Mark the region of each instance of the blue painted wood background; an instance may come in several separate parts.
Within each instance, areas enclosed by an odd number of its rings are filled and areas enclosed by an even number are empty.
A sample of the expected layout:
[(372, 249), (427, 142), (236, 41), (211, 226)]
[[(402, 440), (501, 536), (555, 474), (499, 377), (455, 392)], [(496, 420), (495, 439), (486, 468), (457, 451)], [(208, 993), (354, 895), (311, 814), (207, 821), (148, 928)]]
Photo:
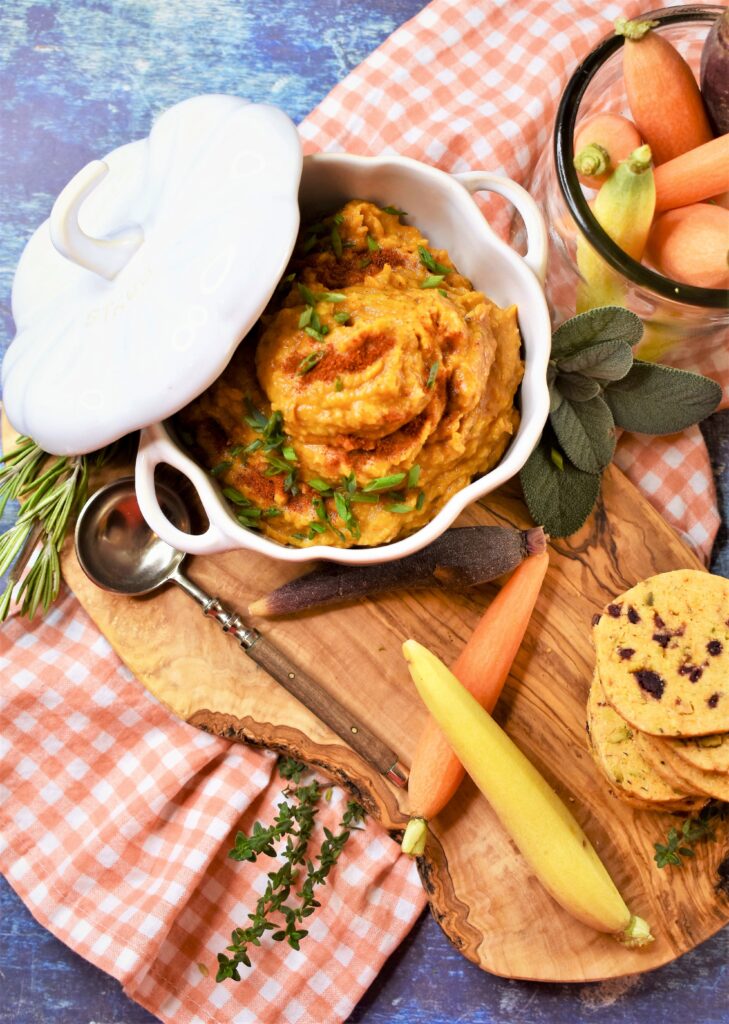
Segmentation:
[[(82, 164), (123, 142), (146, 135), (154, 115), (179, 99), (201, 92), (229, 92), (277, 104), (296, 120), (301, 119), (338, 81), (405, 20), (425, 6), (420, 0), (204, 0), (57, 0), (40, 4), (24, 0), (2, 0), (0, 7), (0, 356), (14, 333), (9, 304), (12, 273), (26, 239), (46, 215), (57, 192)], [(575, 986), (528, 984), (491, 977), (462, 959), (426, 913), (371, 988), (350, 1019), (365, 1024), (444, 1024), (458, 1020), (475, 1024), (547, 1024), (588, 1020), (597, 1024), (669, 1024), (689, 1018), (700, 1024), (724, 1024), (729, 1018), (726, 931), (675, 963), (653, 973), (609, 983)], [(74, 954), (38, 925), (4, 880), (0, 877), (0, 1024), (91, 1024), (145, 1024), (155, 1019), (124, 997), (117, 983)], [(729, 519), (729, 412), (714, 417), (704, 426), (714, 459), (725, 525)], [(715, 553), (713, 569), (729, 576), (729, 542), (725, 527)]]

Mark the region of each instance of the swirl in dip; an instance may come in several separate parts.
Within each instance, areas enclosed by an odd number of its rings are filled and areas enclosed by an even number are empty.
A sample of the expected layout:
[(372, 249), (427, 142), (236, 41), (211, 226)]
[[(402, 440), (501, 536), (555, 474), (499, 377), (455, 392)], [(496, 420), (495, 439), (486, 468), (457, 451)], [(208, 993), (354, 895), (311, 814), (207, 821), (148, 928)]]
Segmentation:
[(423, 526), (475, 475), (484, 473), (499, 460), (519, 423), (514, 397), (523, 373), (516, 308), (500, 309), (459, 274), (445, 251), (432, 248), (416, 227), (403, 224), (400, 211), (354, 200), (337, 213), (303, 231), (288, 272), (256, 330), (239, 347), (229, 366), (212, 386), (177, 416), (178, 431), (220, 482), (239, 520), (280, 542), (295, 545), (375, 546), (401, 538)]

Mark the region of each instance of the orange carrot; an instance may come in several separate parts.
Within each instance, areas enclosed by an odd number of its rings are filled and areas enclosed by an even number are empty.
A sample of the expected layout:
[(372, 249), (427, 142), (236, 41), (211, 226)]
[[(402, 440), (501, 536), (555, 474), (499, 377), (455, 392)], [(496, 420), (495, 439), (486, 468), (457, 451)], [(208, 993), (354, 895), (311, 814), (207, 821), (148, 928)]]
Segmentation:
[(650, 146), (656, 166), (670, 160), (711, 140), (713, 135), (697, 82), (690, 67), (670, 42), (651, 30), (658, 23), (650, 21), (630, 21), (620, 17), (615, 23), (616, 33), (625, 37), (623, 52), (623, 74), (626, 93), (633, 120), (644, 141)]
[(647, 248), (648, 258), (658, 271), (673, 280), (700, 287), (724, 289), (729, 288), (729, 267), (727, 260), (729, 249), (729, 210), (705, 202), (668, 211), (657, 218), (651, 230)]
[(729, 188), (729, 132), (655, 168), (654, 175), (656, 191), (656, 212), (696, 203), (715, 196)]
[(627, 158), (642, 142), (639, 132), (631, 121), (621, 115), (603, 111), (586, 118), (577, 128), (574, 139), (574, 165), (581, 183), (588, 187), (597, 189), (607, 178), (619, 163)]
[[(520, 564), (487, 609), (453, 667), (452, 672), (488, 712), (492, 711), (499, 697), (524, 636), (548, 566), (549, 557), (547, 551), (530, 557)], [(443, 809), (456, 791), (464, 775), (464, 769), (435, 721), (429, 717), (418, 742), (411, 767), (408, 788), (411, 817), (401, 844), (405, 853), (421, 854), (424, 849), (428, 821)]]

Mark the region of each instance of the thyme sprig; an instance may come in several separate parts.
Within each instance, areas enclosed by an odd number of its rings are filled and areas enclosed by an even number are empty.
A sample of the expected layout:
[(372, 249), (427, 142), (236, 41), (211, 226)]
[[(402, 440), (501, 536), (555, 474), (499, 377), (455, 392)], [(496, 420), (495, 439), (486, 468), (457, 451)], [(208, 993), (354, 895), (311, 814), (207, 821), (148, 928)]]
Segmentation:
[(670, 865), (683, 866), (683, 858), (695, 857), (693, 846), (702, 841), (712, 841), (716, 840), (715, 825), (726, 816), (729, 810), (728, 805), (715, 801), (706, 804), (697, 815), (686, 818), (679, 830), (673, 825), (668, 831), (666, 844), (654, 843), (654, 859), (658, 868), (664, 868)]
[[(250, 925), (233, 930), (227, 952), (218, 954), (217, 981), (240, 980), (239, 965), (251, 966), (250, 947), (259, 946), (267, 931), (275, 941), (286, 941), (296, 951), (308, 931), (300, 926), (321, 905), (314, 895), (317, 887), (323, 885), (342, 852), (352, 830), (365, 816), (364, 808), (355, 801), (349, 801), (336, 834), (326, 828), (319, 853), (314, 859), (307, 856), (322, 796), (326, 796), (317, 780), (301, 783), (306, 766), (290, 758), (282, 758), (279, 763), (279, 774), (291, 784), (284, 791), (285, 799), (278, 805), (275, 820), (269, 827), (256, 822), (250, 835), (239, 831), (229, 856), (236, 861), (255, 862), (260, 855), (279, 859), (281, 867), (267, 874), (267, 886), (254, 911), (248, 914)], [(296, 888), (305, 867), (305, 875), (300, 888)], [(276, 845), (285, 839), (284, 847), (277, 852)]]

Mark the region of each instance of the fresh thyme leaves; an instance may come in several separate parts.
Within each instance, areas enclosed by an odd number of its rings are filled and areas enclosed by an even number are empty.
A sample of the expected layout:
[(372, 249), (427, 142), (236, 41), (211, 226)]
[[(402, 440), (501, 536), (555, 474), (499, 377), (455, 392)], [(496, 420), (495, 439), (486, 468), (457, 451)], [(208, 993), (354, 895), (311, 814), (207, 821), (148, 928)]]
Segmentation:
[(29, 438), (22, 435), (13, 449), (0, 458), (4, 468), (0, 471), (0, 514), (10, 500), (20, 500), (22, 504), (15, 524), (0, 537), (0, 576), (11, 570), (0, 598), (0, 622), (6, 618), (18, 578), (35, 548), (40, 543), (39, 554), (18, 588), (16, 598), (21, 604), (21, 613), (32, 619), (40, 604), (45, 612), (57, 596), (60, 588), (60, 551), (72, 518), (86, 498), (89, 466), (92, 461), (100, 462), (103, 455), (54, 457), (48, 455)]
[(438, 262), (425, 246), (418, 246), (418, 252), (420, 261), (432, 275), (440, 275), (441, 280), (451, 272), (452, 268), (446, 266)]
[(716, 408), (722, 394), (719, 385), (705, 377), (661, 365), (634, 360), (632, 350), (643, 334), (642, 320), (623, 307), (609, 306), (592, 309), (561, 324), (553, 334), (548, 376), (550, 395), (549, 419), (541, 440), (520, 472), (520, 481), (531, 516), (555, 538), (571, 535), (585, 523), (598, 498), (601, 475), (614, 456), (616, 427), (657, 435), (676, 432), (704, 418)]
[(716, 837), (714, 825), (727, 815), (727, 805), (712, 800), (696, 816), (688, 817), (683, 823), (680, 829), (670, 827), (665, 844), (655, 843), (654, 859), (658, 868), (664, 868), (670, 865), (683, 866), (683, 858), (695, 857), (695, 853), (692, 847), (702, 841), (714, 841)]
[(440, 364), (439, 361), (434, 361), (431, 365), (426, 383), (426, 388), (432, 388), (436, 380), (438, 373)]
[[(238, 831), (230, 857), (240, 862), (254, 862), (261, 856), (276, 858), (281, 866), (267, 874), (267, 885), (253, 912), (248, 915), (251, 924), (233, 930), (227, 952), (218, 954), (217, 981), (240, 980), (239, 965), (251, 966), (250, 951), (252, 946), (258, 946), (267, 931), (274, 941), (285, 941), (296, 951), (309, 931), (300, 925), (321, 905), (315, 896), (316, 889), (326, 884), (326, 879), (338, 860), (354, 828), (365, 818), (364, 808), (355, 801), (348, 801), (336, 833), (324, 827), (324, 837), (317, 857), (307, 856), (321, 800), (325, 794), (317, 781), (303, 782), (305, 765), (287, 757), (279, 762), (279, 773), (289, 782), (272, 825), (265, 827), (257, 821), (250, 835)], [(300, 888), (296, 888), (305, 866), (305, 874)], [(276, 849), (283, 839), (285, 845)]]

